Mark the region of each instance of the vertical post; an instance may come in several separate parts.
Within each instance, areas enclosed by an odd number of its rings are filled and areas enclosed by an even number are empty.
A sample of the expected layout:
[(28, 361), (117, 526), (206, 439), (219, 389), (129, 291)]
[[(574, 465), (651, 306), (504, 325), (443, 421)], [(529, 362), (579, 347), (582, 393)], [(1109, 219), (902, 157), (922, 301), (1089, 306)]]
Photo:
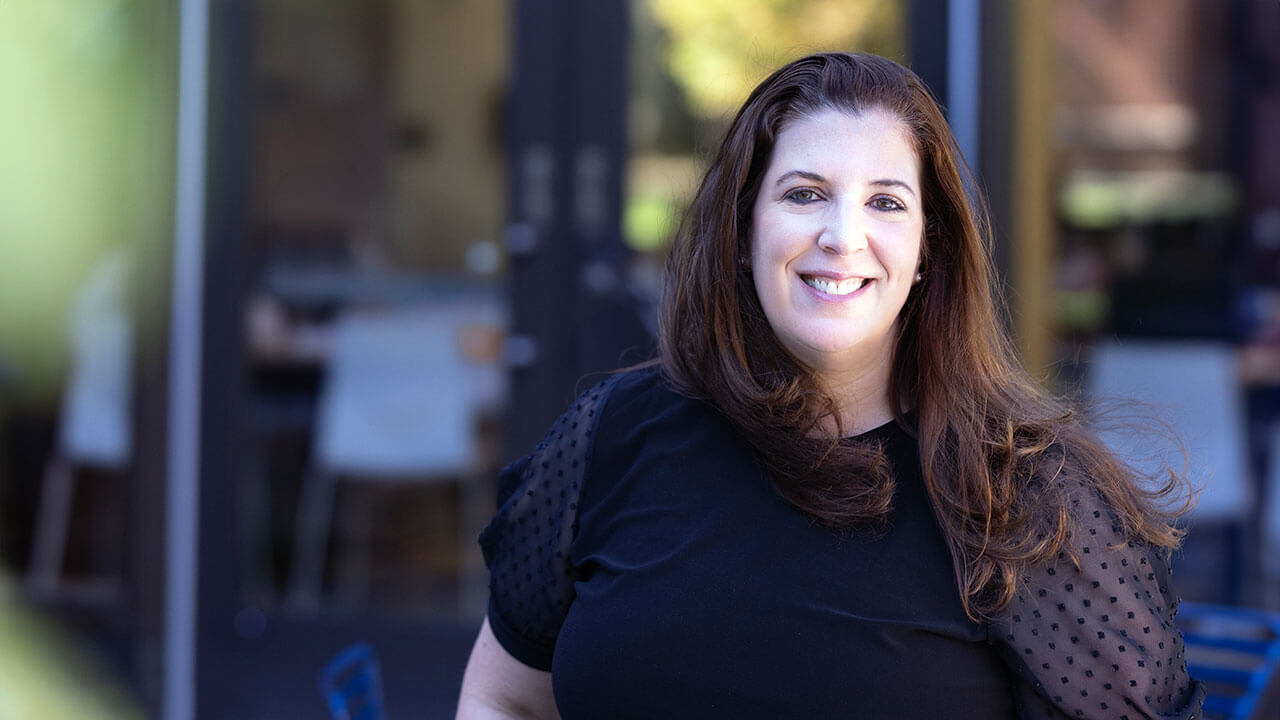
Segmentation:
[(947, 76), (945, 101), (947, 105), (950, 125), (961, 151), (976, 174), (979, 169), (980, 108), (981, 46), (981, 0), (949, 0), (947, 4)]
[(579, 331), (576, 341), (579, 374), (614, 369), (624, 364), (623, 353), (648, 339), (636, 316), (635, 303), (627, 292), (625, 278), (627, 254), (621, 231), (623, 172), (626, 162), (627, 50), (629, 37), (628, 2), (576, 0), (573, 15), (576, 21), (576, 62), (574, 131), (570, 163), (571, 230), (580, 268), (575, 279), (579, 312), (576, 325)]
[[(908, 39), (910, 67), (927, 85), (937, 100), (945, 106), (949, 104), (949, 28), (950, 0), (912, 0), (908, 17)], [(950, 116), (950, 107), (943, 108)]]
[(1050, 184), (1052, 141), (1051, 117), (1052, 89), (1050, 66), (1051, 39), (1047, 17), (1049, 9), (1043, 0), (1014, 3), (1012, 50), (1013, 62), (1013, 130), (1011, 201), (1012, 233), (1017, 252), (1010, 252), (1012, 281), (1018, 303), (1013, 309), (1013, 326), (1024, 365), (1035, 377), (1042, 378), (1049, 370), (1052, 339), (1050, 324), (1055, 232)]
[(180, 26), (174, 247), (172, 274), (172, 304), (169, 333), (169, 434), (167, 446), (166, 552), (164, 642), (163, 715), (164, 720), (189, 720), (194, 716), (198, 511), (200, 440), (200, 392), (202, 344), (205, 162), (209, 8), (207, 0), (182, 0), (179, 19)]
[(1024, 239), (1013, 235), (1015, 222), (1013, 156), (1017, 120), (1014, 116), (1015, 100), (1014, 76), (1016, 60), (1014, 52), (1013, 2), (985, 2), (979, 7), (982, 41), (979, 46), (981, 69), (979, 87), (978, 157), (968, 159), (979, 170), (976, 174), (988, 201), (992, 225), (991, 252), (1001, 297), (1009, 300), (1003, 320), (1010, 332), (1015, 332), (1016, 298), (1008, 292), (1012, 288), (1014, 247)]
[(200, 271), (201, 311), (198, 322), (203, 357), (218, 359), (202, 366), (199, 373), (199, 438), (194, 527), (198, 593), (195, 617), (195, 711), (198, 718), (234, 717), (242, 713), (242, 699), (236, 693), (247, 681), (233, 654), (242, 649), (234, 629), (234, 616), (242, 606), (240, 554), (228, 551), (228, 542), (237, 542), (237, 497), (244, 446), (243, 403), (247, 393), (243, 351), (244, 254), (248, 243), (252, 173), (250, 164), (253, 96), (244, 89), (252, 87), (254, 3), (249, 0), (220, 0), (209, 4), (208, 103), (206, 137), (205, 244)]
[(628, 36), (628, 4), (620, 0), (523, 0), (516, 2), (511, 115), (508, 251), (511, 257), (509, 283), (513, 324), (505, 355), (513, 376), (504, 452), (510, 458), (528, 451), (577, 391), (584, 389), (592, 372), (613, 369), (624, 363), (623, 350), (647, 341), (624, 283), (626, 253), (620, 232), (622, 169), (625, 163), (626, 51)]
[(574, 380), (575, 292), (577, 264), (566, 221), (569, 188), (566, 155), (572, 133), (573, 111), (572, 3), (568, 0), (517, 0), (513, 5), (512, 94), (509, 113), (509, 220), (506, 241), (510, 259), (508, 282), (512, 326), (505, 345), (505, 359), (511, 373), (511, 394), (503, 453), (510, 458), (528, 451), (542, 436)]

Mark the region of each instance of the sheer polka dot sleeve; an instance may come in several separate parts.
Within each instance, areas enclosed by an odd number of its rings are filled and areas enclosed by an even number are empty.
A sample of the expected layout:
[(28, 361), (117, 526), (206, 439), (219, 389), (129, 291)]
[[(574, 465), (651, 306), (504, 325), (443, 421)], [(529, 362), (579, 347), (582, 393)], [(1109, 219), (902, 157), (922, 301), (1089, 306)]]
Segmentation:
[(1072, 501), (1080, 520), (1070, 539), (1080, 565), (1078, 569), (1064, 552), (1055, 563), (1028, 569), (1011, 604), (991, 624), (992, 639), (1015, 672), (1015, 698), (1022, 718), (1104, 718), (1116, 720), (1147, 718), (1199, 719), (1204, 698), (1204, 687), (1188, 677), (1181, 634), (1173, 623), (1178, 601), (1170, 588), (1167, 552), (1124, 540), (1120, 527), (1094, 491), (1078, 488)]
[(555, 423), (532, 453), (504, 468), (499, 478), (499, 510), (479, 539), (490, 574), (489, 622), (494, 635), (508, 652), (527, 666), (549, 671), (557, 635), (574, 597), (574, 571), (568, 553), (577, 530), (578, 504), (601, 409), (616, 375), (582, 394)]

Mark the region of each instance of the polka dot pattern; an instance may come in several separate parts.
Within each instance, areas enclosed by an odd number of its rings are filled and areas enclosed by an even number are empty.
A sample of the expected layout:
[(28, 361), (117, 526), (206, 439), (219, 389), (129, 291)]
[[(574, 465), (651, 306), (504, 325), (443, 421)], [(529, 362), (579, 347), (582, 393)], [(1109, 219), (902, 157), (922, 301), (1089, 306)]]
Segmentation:
[(599, 415), (614, 377), (584, 392), (554, 424), (532, 453), (504, 469), (499, 480), (501, 494), (498, 512), (479, 538), (490, 573), (490, 613), (498, 615), (497, 621), (519, 633), (532, 647), (550, 652), (574, 596), (575, 572), (568, 553), (577, 528), (578, 502)]
[(1173, 622), (1178, 602), (1169, 587), (1170, 575), (1167, 552), (1126, 540), (1120, 527), (1095, 491), (1077, 487), (1071, 499), (1080, 523), (1070, 537), (1079, 568), (1064, 551), (1053, 564), (1030, 568), (1021, 579), (1018, 595), (991, 625), (991, 640), (1001, 647), (1020, 676), (1017, 698), (1024, 718), (1112, 718), (1119, 720), (1146, 718), (1198, 718), (1205, 691), (1188, 677), (1181, 634)]

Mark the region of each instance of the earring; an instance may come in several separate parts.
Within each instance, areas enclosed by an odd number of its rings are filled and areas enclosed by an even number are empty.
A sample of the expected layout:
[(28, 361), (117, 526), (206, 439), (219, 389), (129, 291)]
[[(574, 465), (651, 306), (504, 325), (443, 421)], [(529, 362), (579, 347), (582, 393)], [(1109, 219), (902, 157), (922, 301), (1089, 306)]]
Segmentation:
[(921, 272), (917, 272), (914, 277), (914, 283), (917, 284), (921, 282), (923, 278), (923, 276)]
[(739, 256), (737, 260), (738, 265), (744, 269), (749, 271), (750, 267), (748, 258), (744, 256)]

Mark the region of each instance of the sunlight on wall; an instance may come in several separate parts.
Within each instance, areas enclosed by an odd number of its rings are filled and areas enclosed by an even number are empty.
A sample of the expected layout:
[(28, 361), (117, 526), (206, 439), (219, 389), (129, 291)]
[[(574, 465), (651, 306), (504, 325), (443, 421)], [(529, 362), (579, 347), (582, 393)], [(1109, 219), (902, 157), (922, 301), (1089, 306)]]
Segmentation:
[(695, 111), (708, 118), (731, 113), (768, 72), (806, 53), (826, 50), (867, 51), (901, 59), (902, 12), (898, 4), (863, 0), (703, 0), (694, 3), (683, 0), (652, 0), (652, 13), (671, 36), (666, 60), (671, 72), (685, 90)]
[[(0, 363), (8, 367), (21, 396), (43, 402), (53, 397), (66, 362), (68, 313), (75, 288), (99, 258), (122, 246), (139, 257), (138, 268), (144, 275), (163, 280), (156, 250), (167, 238), (171, 174), (172, 97), (170, 48), (161, 46), (166, 13), (155, 0), (64, 0), (54, 3), (0, 2), (0, 96), (6, 99), (0, 118), (0, 305)], [(158, 280), (147, 285), (163, 288)]]
[(0, 576), (0, 636), (6, 639), (0, 653), (0, 720), (26, 720), (32, 718), (76, 718), (86, 720), (131, 720), (144, 718), (143, 712), (120, 686), (113, 681), (96, 659), (85, 654), (82, 648), (74, 644), (58, 625), (21, 604), (18, 591), (7, 577)]
[(904, 60), (904, 4), (861, 0), (632, 0), (632, 32), (629, 122), (630, 140), (623, 228), (626, 244), (633, 250), (659, 257), (665, 253), (681, 214), (696, 188), (706, 149), (714, 146), (737, 107), (770, 71), (807, 53), (822, 51), (866, 51)]

